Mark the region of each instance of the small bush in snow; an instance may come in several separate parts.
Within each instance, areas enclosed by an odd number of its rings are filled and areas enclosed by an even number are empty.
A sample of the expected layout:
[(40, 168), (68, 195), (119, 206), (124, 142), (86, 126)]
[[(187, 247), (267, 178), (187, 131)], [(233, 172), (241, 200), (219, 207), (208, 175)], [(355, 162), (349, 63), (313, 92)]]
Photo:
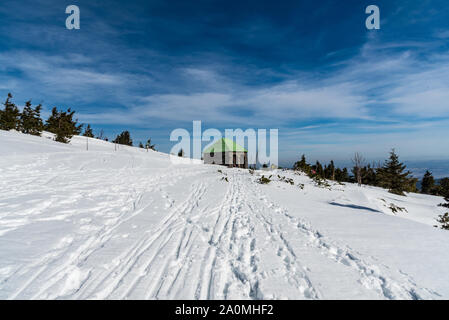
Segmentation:
[[(444, 215), (439, 215), (439, 219), (436, 221), (439, 222), (441, 225), (441, 229), (448, 230), (449, 230), (449, 213), (445, 213)], [(437, 227), (436, 225), (435, 227)]]
[(443, 199), (447, 202), (445, 203), (443, 203), (439, 204), (439, 206), (447, 208), (449, 208), (449, 196), (447, 196)]
[(404, 212), (404, 210), (407, 214), (408, 212), (404, 207), (400, 207), (392, 203), (391, 202), (389, 207), (394, 214), (398, 213), (399, 212)]
[(280, 181), (291, 184), (292, 185), (294, 185), (294, 183), (293, 179), (289, 178), (287, 178), (283, 176), (278, 175), (279, 181)]
[(258, 183), (263, 184), (268, 184), (272, 181), (269, 179), (273, 176), (270, 175), (268, 178), (263, 175), (262, 176), (262, 177), (257, 180)]
[(313, 177), (313, 181), (315, 182), (316, 186), (320, 187), (325, 188), (331, 189), (331, 185), (326, 181), (326, 179), (321, 178), (321, 177), (317, 175)]

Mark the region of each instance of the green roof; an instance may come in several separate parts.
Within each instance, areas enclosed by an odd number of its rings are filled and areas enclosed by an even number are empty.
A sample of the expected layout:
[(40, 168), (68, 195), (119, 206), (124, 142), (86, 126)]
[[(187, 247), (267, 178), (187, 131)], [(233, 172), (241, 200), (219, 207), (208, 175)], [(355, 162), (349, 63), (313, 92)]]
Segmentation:
[(247, 152), (247, 150), (241, 146), (236, 143), (232, 140), (226, 138), (222, 138), (209, 147), (203, 152), (206, 153), (210, 153), (215, 152), (213, 153), (226, 152)]

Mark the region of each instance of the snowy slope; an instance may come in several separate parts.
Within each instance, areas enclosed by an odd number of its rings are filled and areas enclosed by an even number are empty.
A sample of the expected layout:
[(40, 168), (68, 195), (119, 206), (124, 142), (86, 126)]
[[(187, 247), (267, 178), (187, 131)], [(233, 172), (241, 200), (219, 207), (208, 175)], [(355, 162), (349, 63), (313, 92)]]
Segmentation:
[[(442, 198), (413, 194), (405, 198), (392, 195), (379, 188), (332, 184), (330, 189), (318, 187), (306, 177), (283, 171), (275, 172), (270, 185), (258, 185), (255, 180), (267, 172), (257, 172), (253, 175), (244, 170), (197, 164), (172, 164), (167, 154), (122, 146), (115, 152), (113, 144), (89, 138), (89, 150), (86, 152), (86, 137), (74, 137), (70, 145), (56, 143), (45, 137), (35, 137), (13, 132), (0, 131), (0, 299), (334, 299), (449, 299), (449, 232), (434, 228), (435, 218), (444, 211), (436, 206)], [(391, 203), (406, 208), (407, 212), (392, 213), (388, 207)], [(295, 179), (294, 186), (278, 180), (277, 174)], [(304, 183), (304, 190), (297, 186)]]

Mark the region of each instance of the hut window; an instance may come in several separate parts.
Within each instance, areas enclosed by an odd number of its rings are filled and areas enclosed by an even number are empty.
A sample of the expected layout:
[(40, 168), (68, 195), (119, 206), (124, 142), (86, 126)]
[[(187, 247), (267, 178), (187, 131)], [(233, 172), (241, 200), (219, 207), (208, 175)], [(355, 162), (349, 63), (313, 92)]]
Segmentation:
[(214, 153), (213, 150), (210, 154), (210, 157), (214, 157)]

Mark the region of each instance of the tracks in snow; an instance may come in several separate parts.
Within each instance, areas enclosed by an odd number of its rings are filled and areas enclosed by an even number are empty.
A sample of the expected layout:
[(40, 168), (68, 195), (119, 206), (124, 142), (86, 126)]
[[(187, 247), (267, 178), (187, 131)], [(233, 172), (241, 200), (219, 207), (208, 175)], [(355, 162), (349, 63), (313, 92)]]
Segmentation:
[[(358, 281), (364, 288), (375, 291), (379, 297), (386, 299), (410, 299), (414, 300), (438, 298), (439, 294), (428, 289), (417, 285), (411, 277), (397, 269), (395, 279), (389, 276), (388, 267), (371, 262), (369, 257), (363, 259), (361, 254), (326, 237), (321, 233), (313, 228), (310, 224), (289, 214), (288, 210), (279, 206), (270, 200), (264, 195), (259, 198), (269, 210), (277, 216), (277, 223), (273, 223), (272, 217), (265, 216), (266, 209), (259, 211), (259, 214), (271, 228), (270, 231), (279, 236), (293, 257), (297, 257), (295, 251), (304, 252), (302, 249), (307, 248), (307, 254), (313, 253), (319, 253), (327, 258), (352, 270), (358, 275)], [(262, 194), (261, 189), (257, 186), (253, 189), (256, 194)], [(287, 240), (287, 237), (294, 240), (295, 241)], [(320, 298), (319, 294), (313, 298)]]
[[(326, 285), (333, 282), (324, 283), (319, 263), (325, 264), (328, 270), (337, 270), (357, 282), (359, 292), (370, 291), (378, 298), (395, 299), (427, 299), (436, 297), (435, 293), (420, 287), (406, 274), (392, 277), (387, 267), (377, 264), (348, 247), (333, 241), (269, 199), (263, 188), (254, 182), (252, 177), (238, 170), (229, 170), (229, 183), (219, 180), (216, 174), (210, 174), (210, 169), (183, 170), (173, 170), (148, 178), (127, 177), (132, 171), (121, 171), (116, 177), (122, 185), (109, 184), (107, 190), (93, 190), (99, 194), (118, 193), (122, 196), (115, 202), (98, 203), (88, 208), (90, 214), (105, 217), (104, 224), (97, 228), (65, 236), (59, 243), (40, 258), (23, 265), (3, 280), (2, 285), (15, 281), (19, 284), (8, 297), (14, 298), (137, 299), (312, 299), (328, 298)], [(75, 206), (82, 200), (76, 190), (69, 190), (67, 204)], [(92, 187), (98, 185), (100, 176), (92, 173), (84, 182)], [(53, 177), (45, 183), (45, 188), (55, 188), (55, 182)], [(65, 210), (69, 217), (76, 217), (76, 213)]]
[[(428, 299), (437, 298), (438, 294), (416, 284), (412, 278), (398, 270), (390, 270), (387, 266), (376, 264), (370, 257), (362, 258), (361, 254), (324, 236), (304, 221), (294, 217), (285, 209), (270, 201), (259, 186), (245, 184), (245, 176), (235, 172), (229, 179), (230, 187), (220, 207), (213, 233), (209, 241), (212, 247), (207, 251), (205, 272), (206, 276), (197, 290), (195, 298), (217, 299), (239, 299), (246, 298), (253, 299), (276, 298), (311, 299), (326, 298), (326, 288), (321, 285), (319, 277), (314, 276), (313, 280), (309, 275), (311, 266), (304, 261), (311, 261), (310, 256), (319, 256), (327, 265), (338, 265), (342, 276), (350, 274), (357, 282), (359, 292), (372, 291), (372, 296), (385, 299)], [(282, 288), (270, 285), (272, 275), (282, 284)], [(264, 238), (269, 240), (264, 243), (258, 243)], [(271, 254), (273, 249), (277, 251), (275, 256)], [(391, 271), (395, 273), (394, 277), (390, 276)], [(206, 282), (208, 289), (204, 288)]]

